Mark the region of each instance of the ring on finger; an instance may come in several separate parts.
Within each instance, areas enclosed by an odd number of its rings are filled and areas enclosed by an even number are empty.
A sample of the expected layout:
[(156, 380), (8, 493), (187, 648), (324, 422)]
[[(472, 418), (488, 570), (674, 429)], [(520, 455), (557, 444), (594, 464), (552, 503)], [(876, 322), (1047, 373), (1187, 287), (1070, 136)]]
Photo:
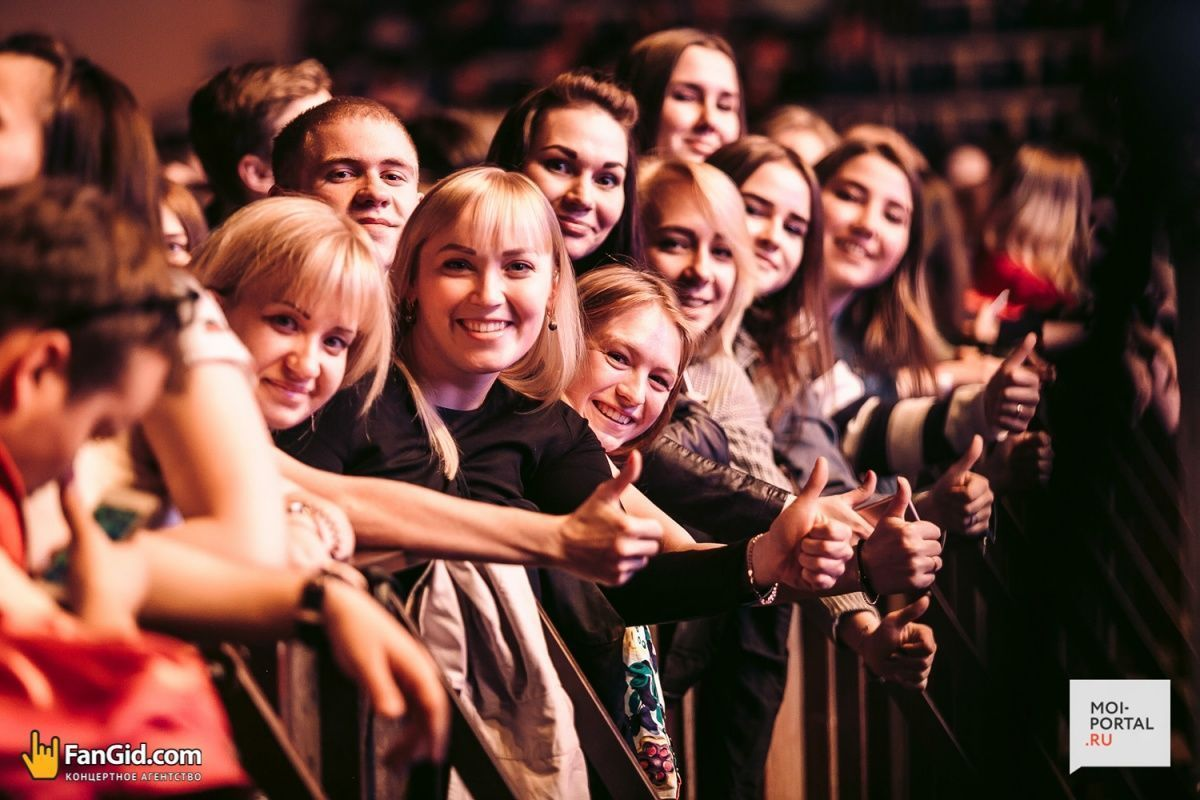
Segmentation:
[(1016, 406), (1016, 416), (1022, 416), (1024, 407), (1020, 402)]

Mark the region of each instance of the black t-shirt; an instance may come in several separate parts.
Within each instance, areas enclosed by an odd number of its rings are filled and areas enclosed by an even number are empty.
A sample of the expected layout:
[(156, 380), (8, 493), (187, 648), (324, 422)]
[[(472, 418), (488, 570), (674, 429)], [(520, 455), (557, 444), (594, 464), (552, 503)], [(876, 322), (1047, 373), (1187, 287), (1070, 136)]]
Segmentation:
[(362, 396), (360, 390), (348, 389), (340, 392), (311, 420), (274, 435), (277, 446), (305, 464), (332, 473), (395, 479), (460, 496), (466, 496), (465, 484), (460, 480), (448, 481), (433, 453), (404, 378), (398, 371), (392, 369), (381, 395), (365, 416), (361, 414)]
[(460, 450), (460, 474), (449, 482), (441, 472), (403, 376), (393, 370), (380, 398), (365, 417), (360, 414), (361, 398), (357, 391), (340, 392), (314, 420), (276, 435), (276, 444), (300, 460), (318, 469), (342, 474), (391, 478), (490, 503), (558, 513), (573, 512), (611, 473), (605, 453), (584, 419), (561, 400), (544, 407), (497, 381), (479, 409), (465, 411), (438, 409)]

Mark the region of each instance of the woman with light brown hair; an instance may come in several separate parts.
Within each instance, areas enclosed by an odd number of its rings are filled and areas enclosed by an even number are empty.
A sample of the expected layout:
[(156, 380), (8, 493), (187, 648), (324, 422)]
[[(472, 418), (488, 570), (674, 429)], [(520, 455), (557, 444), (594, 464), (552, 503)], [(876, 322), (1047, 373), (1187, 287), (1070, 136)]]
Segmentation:
[(1060, 321), (1062, 316), (1076, 314), (1085, 307), (1089, 296), (1086, 277), (1091, 255), (1091, 182), (1085, 162), (1078, 154), (1028, 144), (1021, 147), (1008, 168), (1001, 175), (996, 198), (985, 219), (981, 240), (985, 254), (976, 271), (976, 287), (984, 304), (1007, 291), (1007, 303), (1000, 313), (1001, 324), (996, 343), (1002, 346), (1032, 329), (1042, 333), (1047, 348), (1052, 351), (1078, 341), (1085, 333), (1084, 323)]
[(636, 96), (641, 114), (636, 130), (640, 151), (663, 158), (676, 158), (698, 162), (743, 134), (746, 128), (743, 91), (732, 46), (721, 36), (689, 28), (676, 28), (657, 32), (638, 41), (619, 63), (615, 76)]

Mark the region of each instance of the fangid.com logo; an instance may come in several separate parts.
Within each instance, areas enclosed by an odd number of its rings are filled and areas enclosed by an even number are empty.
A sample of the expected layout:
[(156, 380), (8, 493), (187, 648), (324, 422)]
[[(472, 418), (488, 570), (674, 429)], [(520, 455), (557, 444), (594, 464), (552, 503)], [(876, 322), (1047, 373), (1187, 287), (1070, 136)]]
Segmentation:
[[(84, 748), (70, 742), (62, 743), (59, 736), (52, 736), (48, 743), (43, 743), (40, 730), (31, 730), (29, 751), (22, 754), (22, 759), (31, 778), (35, 780), (51, 780), (61, 777), (67, 781), (140, 781), (163, 782), (197, 782), (201, 780), (199, 771), (179, 771), (178, 767), (200, 767), (203, 762), (202, 751), (198, 749), (168, 748), (150, 749), (145, 742), (138, 745), (118, 743), (102, 748)], [(105, 767), (117, 767), (113, 772), (100, 769)]]

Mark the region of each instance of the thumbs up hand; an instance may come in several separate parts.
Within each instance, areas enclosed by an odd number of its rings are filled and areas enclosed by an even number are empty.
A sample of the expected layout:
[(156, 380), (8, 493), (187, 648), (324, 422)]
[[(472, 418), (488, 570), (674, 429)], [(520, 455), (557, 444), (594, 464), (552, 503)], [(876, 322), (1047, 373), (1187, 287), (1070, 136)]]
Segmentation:
[(987, 530), (994, 500), (994, 496), (987, 478), (970, 470), (983, 454), (983, 440), (976, 434), (967, 450), (939, 479), (930, 490), (916, 501), (916, 507), (922, 518), (931, 521), (947, 531), (974, 536), (983, 534)]
[(817, 499), (820, 513), (828, 519), (844, 523), (850, 527), (856, 541), (870, 535), (872, 527), (869, 521), (855, 510), (873, 496), (877, 481), (876, 474), (869, 469), (860, 487), (840, 494), (823, 496)]
[(845, 570), (846, 562), (853, 556), (852, 528), (844, 522), (827, 516), (822, 512), (820, 495), (828, 481), (828, 464), (824, 458), (818, 458), (808, 482), (795, 499), (773, 522), (769, 531), (756, 542), (752, 555), (755, 579), (762, 584), (780, 583), (798, 590), (824, 591), (832, 588)]
[(936, 649), (933, 631), (929, 626), (915, 622), (930, 608), (929, 596), (924, 596), (896, 611), (886, 614), (876, 628), (873, 616), (855, 615), (852, 623), (866, 627), (848, 629), (844, 636), (848, 644), (863, 657), (869, 668), (882, 679), (912, 690), (920, 691), (926, 688)]
[(1036, 334), (1030, 333), (1002, 363), (984, 387), (984, 412), (989, 428), (990, 438), (1000, 440), (1006, 437), (1008, 432), (1020, 432), (1026, 429), (1036, 410), (1040, 397), (1040, 379), (1038, 371), (1028, 364), (1037, 342)]
[(912, 498), (911, 487), (905, 478), (899, 478), (897, 492), (889, 502), (880, 521), (860, 549), (863, 568), (877, 593), (887, 594), (926, 589), (933, 583), (937, 572), (942, 566), (941, 549), (941, 532), (936, 524), (926, 521), (905, 521), (904, 514)]
[(599, 485), (588, 499), (573, 513), (563, 518), (559, 529), (562, 542), (562, 565), (576, 574), (605, 583), (617, 585), (625, 582), (662, 548), (663, 528), (658, 521), (631, 516), (624, 511), (620, 502), (621, 494), (639, 478), (642, 463), (640, 453), (636, 451), (630, 453), (623, 468), (617, 476)]

